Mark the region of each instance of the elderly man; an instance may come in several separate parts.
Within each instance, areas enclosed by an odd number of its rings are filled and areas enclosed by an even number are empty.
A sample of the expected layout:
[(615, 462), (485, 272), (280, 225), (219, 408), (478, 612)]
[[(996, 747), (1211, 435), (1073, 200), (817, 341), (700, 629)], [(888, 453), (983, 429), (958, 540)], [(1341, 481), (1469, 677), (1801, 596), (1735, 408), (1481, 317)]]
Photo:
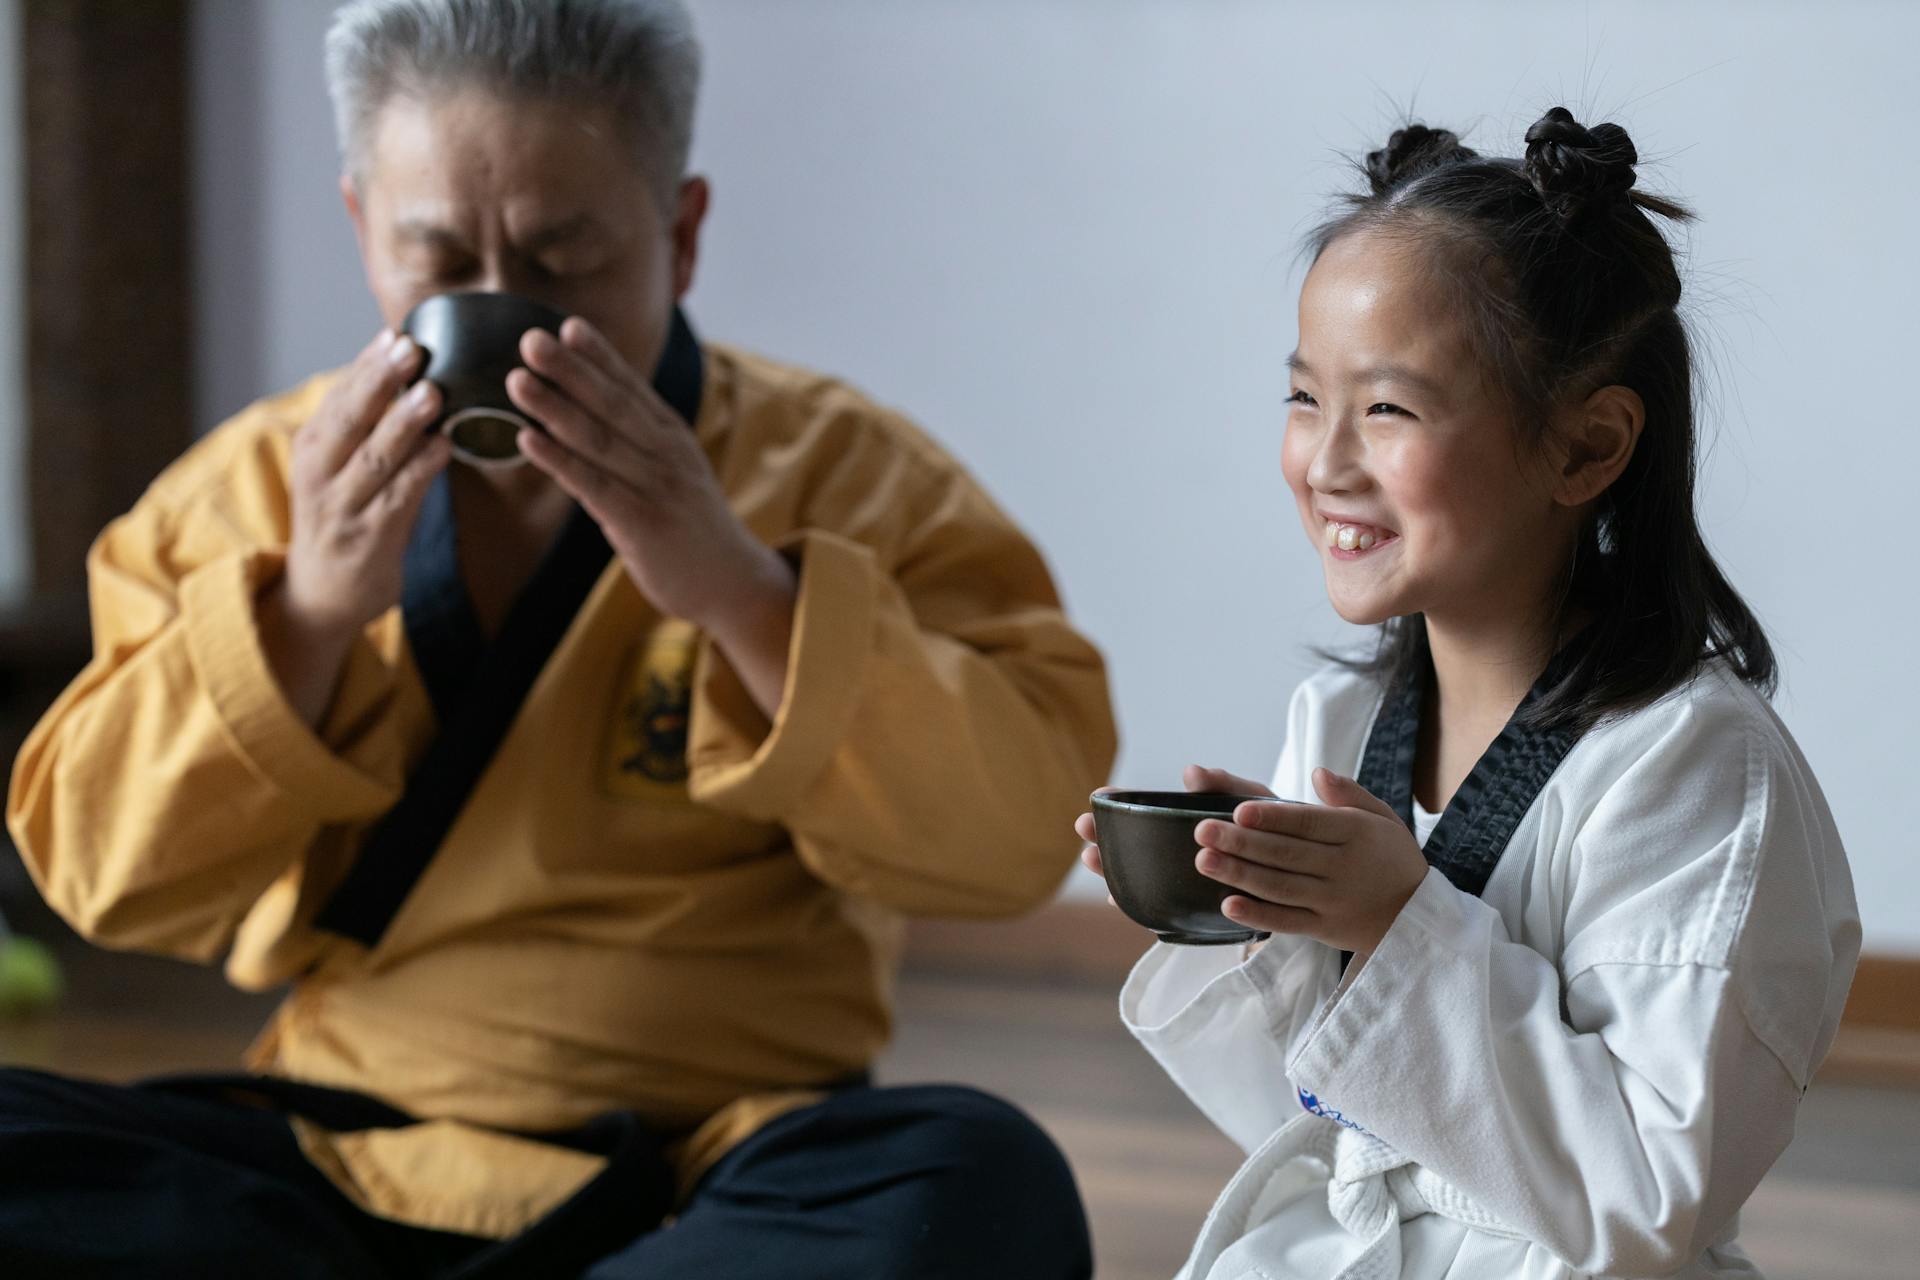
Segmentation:
[[(1035, 1126), (1006, 1104), (961, 1087), (872, 1088), (865, 1071), (889, 1034), (889, 986), (903, 915), (1017, 913), (1051, 893), (1075, 854), (1058, 839), (1110, 764), (1114, 741), (1100, 657), (1065, 621), (1040, 556), (967, 475), (914, 427), (838, 382), (697, 340), (675, 306), (692, 281), (708, 186), (684, 175), (699, 55), (676, 0), (360, 0), (339, 10), (326, 50), (346, 164), (341, 189), (387, 329), (345, 369), (255, 405), (205, 438), (99, 539), (90, 560), (96, 655), (19, 755), (9, 825), (45, 897), (100, 944), (215, 961), (245, 989), (292, 988), (238, 1075), (109, 1087), (21, 1071), (0, 1073), (0, 1268), (14, 1276), (1070, 1276), (1090, 1270), (1084, 1221), (1065, 1161)], [(484, 469), (451, 457), (420, 348), (393, 330), (422, 298), (458, 290), (520, 293), (572, 316), (557, 333), (526, 331), (507, 392), (543, 430), (521, 432), (522, 465)]]

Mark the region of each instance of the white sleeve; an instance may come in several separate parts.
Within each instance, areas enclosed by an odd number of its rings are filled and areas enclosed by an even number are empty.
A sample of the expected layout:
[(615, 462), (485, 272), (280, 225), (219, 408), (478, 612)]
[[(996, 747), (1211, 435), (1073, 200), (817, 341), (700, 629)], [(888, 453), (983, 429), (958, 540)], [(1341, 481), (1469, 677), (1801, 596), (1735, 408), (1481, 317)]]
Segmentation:
[(1810, 795), (1788, 760), (1743, 726), (1706, 722), (1679, 725), (1611, 787), (1568, 847), (1561, 968), (1510, 937), (1500, 913), (1431, 870), (1354, 982), (1338, 994), (1288, 1065), (1294, 1081), (1580, 1272), (1649, 1276), (1682, 1268), (1716, 1240), (1790, 1139), (1797, 1100), (1831, 1037), (1857, 950), (1857, 922), (1838, 844), (1808, 837), (1832, 829), (1825, 817), (1801, 812)]
[(1158, 943), (1138, 962), (1121, 992), (1120, 1015), (1130, 1031), (1216, 1127), (1251, 1155), (1281, 1124), (1302, 1114), (1294, 1089), (1288, 1082), (1286, 1064), (1297, 1038), (1339, 979), (1338, 952), (1309, 940), (1277, 934), (1250, 959), (1239, 962), (1240, 948), (1179, 946)]
[[(1277, 933), (1244, 963), (1240, 947), (1194, 947), (1156, 943), (1134, 968), (1120, 994), (1120, 1017), (1131, 1032), (1214, 1125), (1251, 1154), (1279, 1125), (1302, 1114), (1285, 1068), (1297, 1038), (1339, 979), (1338, 952), (1310, 939)], [(1280, 798), (1313, 800), (1304, 759), (1319, 739), (1322, 701), (1310, 681), (1297, 688), (1290, 701), (1287, 733), (1272, 788)]]

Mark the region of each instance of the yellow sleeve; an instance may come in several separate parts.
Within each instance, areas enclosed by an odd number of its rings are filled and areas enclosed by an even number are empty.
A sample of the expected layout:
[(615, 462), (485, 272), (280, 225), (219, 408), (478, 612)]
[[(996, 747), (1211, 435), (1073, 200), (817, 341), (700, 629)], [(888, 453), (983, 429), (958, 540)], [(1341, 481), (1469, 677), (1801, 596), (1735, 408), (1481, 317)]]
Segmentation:
[(829, 884), (914, 914), (987, 916), (1030, 910), (1056, 890), (1079, 848), (1070, 824), (1111, 767), (1116, 740), (1102, 658), (1067, 622), (1040, 554), (973, 482), (957, 470), (911, 488), (877, 477), (862, 503), (894, 506), (902, 531), (865, 540), (814, 527), (786, 545), (799, 563), (799, 589), (783, 703), (770, 727), (717, 651), (704, 645), (695, 680), (690, 783), (696, 801), (787, 827), (807, 867)]
[(293, 868), (322, 826), (376, 816), (397, 798), (403, 769), (397, 742), (383, 717), (393, 682), (389, 667), (365, 637), (358, 642), (320, 735), (310, 730), (285, 700), (261, 650), (254, 602), (283, 564), (284, 494), (269, 447), (233, 448), (231, 440), (209, 439), (100, 536), (87, 559), (94, 649), (90, 663), (37, 725), (16, 759), (8, 801), (8, 826), (43, 896), (81, 933), (102, 944), (208, 961), (226, 951), (241, 920), (270, 883)]

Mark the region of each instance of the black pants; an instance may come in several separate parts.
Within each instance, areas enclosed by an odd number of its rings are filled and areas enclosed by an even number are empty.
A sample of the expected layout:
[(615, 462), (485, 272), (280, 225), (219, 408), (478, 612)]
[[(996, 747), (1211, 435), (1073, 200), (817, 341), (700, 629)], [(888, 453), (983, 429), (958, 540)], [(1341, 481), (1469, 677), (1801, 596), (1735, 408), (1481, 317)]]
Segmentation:
[[(849, 1089), (774, 1121), (716, 1164), (670, 1226), (636, 1223), (631, 1243), (590, 1266), (587, 1280), (954, 1278), (1084, 1278), (1092, 1273), (1084, 1213), (1068, 1167), (1050, 1140), (1016, 1108), (977, 1091), (947, 1085)], [(487, 1247), (484, 1241), (398, 1225), (360, 1212), (303, 1158), (284, 1117), (272, 1111), (150, 1088), (89, 1083), (27, 1070), (0, 1069), (0, 1276), (10, 1280), (120, 1278), (218, 1280), (371, 1280), (428, 1277), (458, 1269)]]

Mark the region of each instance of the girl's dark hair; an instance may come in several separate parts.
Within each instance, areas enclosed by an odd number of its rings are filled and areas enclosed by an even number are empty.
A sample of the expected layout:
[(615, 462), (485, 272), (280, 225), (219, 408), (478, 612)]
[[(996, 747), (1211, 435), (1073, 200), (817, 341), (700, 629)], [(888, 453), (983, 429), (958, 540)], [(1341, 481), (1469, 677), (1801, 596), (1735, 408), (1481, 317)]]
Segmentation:
[[(1569, 673), (1532, 706), (1528, 718), (1535, 725), (1579, 728), (1645, 706), (1691, 678), (1707, 658), (1723, 657), (1743, 680), (1770, 695), (1776, 682), (1775, 656), (1759, 622), (1723, 574), (1703, 542), (1695, 517), (1695, 422), (1691, 350), (1678, 310), (1682, 287), (1671, 246), (1649, 214), (1680, 223), (1692, 215), (1674, 202), (1635, 189), (1636, 148), (1615, 123), (1583, 128), (1564, 107), (1554, 107), (1527, 131), (1524, 159), (1481, 157), (1450, 132), (1410, 123), (1364, 159), (1370, 192), (1345, 198), (1345, 208), (1313, 232), (1306, 249), (1314, 260), (1335, 241), (1360, 231), (1394, 236), (1413, 247), (1467, 324), (1470, 341), (1510, 403), (1522, 446), (1540, 447), (1554, 407), (1600, 387), (1622, 384), (1645, 402), (1645, 427), (1628, 466), (1597, 503), (1568, 567), (1552, 624), (1557, 638), (1575, 609), (1594, 615)], [(1426, 661), (1423, 617), (1388, 621), (1373, 658), (1347, 664), (1393, 683)]]

